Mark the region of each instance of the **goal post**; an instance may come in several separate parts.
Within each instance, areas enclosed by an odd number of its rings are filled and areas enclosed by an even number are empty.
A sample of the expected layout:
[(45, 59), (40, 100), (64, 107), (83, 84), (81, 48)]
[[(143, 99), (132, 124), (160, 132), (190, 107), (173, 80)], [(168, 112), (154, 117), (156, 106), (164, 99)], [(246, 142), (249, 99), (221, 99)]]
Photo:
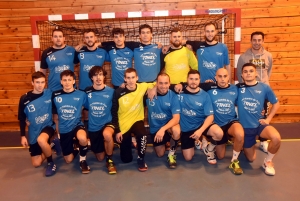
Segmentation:
[(34, 65), (37, 72), (40, 68), (41, 52), (52, 45), (51, 39), (52, 30), (58, 28), (63, 30), (67, 45), (74, 46), (78, 45), (82, 40), (83, 32), (88, 29), (95, 31), (99, 41), (112, 41), (111, 32), (112, 28), (121, 28), (125, 30), (126, 41), (140, 41), (138, 29), (141, 24), (149, 24), (153, 29), (153, 36), (152, 43), (160, 42), (164, 45), (169, 44), (169, 34), (171, 29), (176, 27), (182, 30), (183, 38), (189, 40), (204, 40), (204, 25), (209, 22), (213, 22), (218, 29), (217, 40), (226, 44), (228, 48), (231, 66), (236, 67), (237, 61), (240, 55), (241, 27), (241, 10), (237, 8), (211, 8), (213, 9), (193, 10), (172, 10), (126, 12), (95, 13), (83, 14), (52, 15), (40, 16), (31, 16), (32, 41), (34, 54)]

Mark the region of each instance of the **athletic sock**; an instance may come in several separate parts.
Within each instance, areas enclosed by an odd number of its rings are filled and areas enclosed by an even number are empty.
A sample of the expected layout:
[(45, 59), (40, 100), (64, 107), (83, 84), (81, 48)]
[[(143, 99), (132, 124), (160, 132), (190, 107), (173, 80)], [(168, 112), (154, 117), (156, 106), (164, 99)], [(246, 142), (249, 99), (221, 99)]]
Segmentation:
[(51, 154), (48, 158), (47, 156), (47, 163), (49, 163), (53, 162), (53, 159)]
[(179, 140), (175, 140), (172, 138), (171, 137), (170, 144), (170, 149), (168, 155), (168, 156), (173, 155), (175, 154), (176, 150), (176, 149), (178, 145)]
[(267, 163), (268, 161), (272, 161), (272, 160), (275, 155), (276, 154), (273, 154), (269, 152), (268, 153), (268, 154), (266, 158)]
[(234, 150), (233, 149), (233, 154), (231, 162), (232, 162), (237, 159), (240, 153), (241, 152), (238, 152)]
[(106, 155), (106, 162), (109, 162), (107, 161), (112, 160), (112, 155)]
[(87, 145), (85, 146), (83, 146), (79, 145), (79, 151), (80, 157), (79, 161), (82, 162), (80, 161), (86, 160), (87, 149)]
[(136, 137), (137, 141), (138, 154), (138, 158), (144, 158), (145, 153), (146, 149), (147, 140), (147, 136), (141, 136), (143, 137), (138, 138), (140, 137)]

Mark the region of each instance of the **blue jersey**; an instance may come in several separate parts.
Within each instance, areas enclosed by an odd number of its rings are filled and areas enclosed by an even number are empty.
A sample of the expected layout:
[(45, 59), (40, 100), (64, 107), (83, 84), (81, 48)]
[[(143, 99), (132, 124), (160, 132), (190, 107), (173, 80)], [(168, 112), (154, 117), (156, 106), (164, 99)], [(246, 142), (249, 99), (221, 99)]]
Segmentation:
[(55, 91), (63, 88), (62, 87), (60, 81), (60, 73), (65, 70), (69, 70), (74, 71), (74, 62), (75, 50), (73, 47), (69, 46), (65, 46), (64, 48), (60, 49), (55, 49), (51, 47), (45, 50), (42, 55), (41, 62), (41, 68), (44, 69), (49, 69), (48, 86), (49, 90)]
[(203, 123), (207, 116), (212, 115), (214, 114), (212, 105), (211, 100), (208, 94), (204, 90), (200, 90), (200, 91), (196, 93), (193, 93), (189, 92), (185, 87), (180, 95), (179, 93), (179, 99), (181, 108), (180, 125), (181, 129), (183, 132), (187, 132), (199, 128)]
[(53, 114), (58, 114), (59, 126), (59, 128), (60, 134), (64, 134), (69, 132), (76, 128), (76, 126), (80, 125), (84, 125), (83, 124), (81, 120), (81, 116), (82, 108), (83, 108), (86, 101), (86, 96), (85, 92), (78, 90), (74, 90), (73, 92), (67, 93), (62, 90), (59, 90), (52, 93), (52, 100)]
[(138, 76), (139, 78), (139, 82), (151, 82), (155, 80), (157, 76), (160, 71), (160, 57), (161, 51), (156, 44), (146, 45), (140, 44), (140, 46), (134, 49), (134, 66), (137, 71)]
[(85, 104), (85, 108), (87, 108), (89, 112), (88, 115), (89, 120), (88, 125), (88, 130), (94, 132), (101, 130), (104, 125), (112, 121), (111, 109), (112, 107), (112, 100), (114, 91), (115, 90), (111, 88), (106, 86), (101, 90), (95, 90), (92, 86), (87, 88), (86, 89), (85, 91), (87, 96), (87, 100)]
[(92, 81), (89, 77), (89, 73), (90, 69), (94, 66), (101, 66), (103, 65), (105, 61), (109, 61), (109, 57), (107, 51), (104, 51), (106, 50), (100, 48), (96, 48), (94, 51), (90, 51), (87, 47), (83, 47), (80, 51), (75, 53), (76, 54), (75, 59), (75, 63), (81, 62), (80, 63), (79, 82), (79, 89), (82, 90), (92, 85)]
[(120, 86), (123, 82), (124, 84), (124, 74), (125, 70), (132, 67), (132, 65), (133, 51), (129, 48), (128, 47), (122, 48), (117, 48), (114, 46), (108, 46), (110, 47), (105, 47), (105, 48), (108, 52), (110, 59), (111, 64), (112, 80), (112, 84), (115, 86)]
[(157, 99), (153, 99), (151, 102), (150, 99), (147, 99), (146, 102), (148, 109), (148, 119), (150, 127), (150, 132), (151, 134), (155, 134), (160, 128), (166, 124), (172, 119), (174, 114), (179, 114), (181, 110), (180, 111), (180, 106), (179, 102), (178, 97), (174, 92), (170, 91), (168, 91), (168, 93), (164, 95), (157, 94)]
[(226, 45), (222, 43), (219, 43), (219, 42), (214, 45), (208, 45), (207, 43), (203, 42), (191, 41), (187, 41), (187, 45), (188, 44), (192, 45), (194, 52), (195, 50), (197, 54), (198, 64), (198, 70), (200, 73), (200, 78), (202, 82), (203, 82), (210, 79), (214, 81), (216, 81), (215, 79), (216, 71), (219, 69), (224, 67), (225, 65), (229, 65), (230, 61), (229, 60), (228, 49)]
[(264, 104), (265, 100), (267, 100), (272, 104), (274, 104), (278, 102), (277, 98), (271, 88), (266, 84), (258, 82), (257, 84), (250, 86), (243, 83), (237, 84), (238, 90), (238, 99), (237, 103), (238, 107), (238, 113), (240, 122), (244, 128), (256, 128), (260, 125), (259, 120), (264, 118), (265, 117), (261, 114), (264, 109)]
[(225, 88), (221, 88), (216, 85), (218, 84), (212, 83), (201, 83), (200, 86), (203, 89), (208, 93), (211, 99), (214, 112), (214, 122), (220, 126), (223, 126), (234, 120), (237, 120), (237, 115), (235, 109), (235, 107), (238, 95), (237, 87), (234, 85), (229, 85), (229, 86)]
[(30, 144), (35, 144), (37, 141), (37, 139), (41, 132), (45, 127), (50, 126), (54, 128), (54, 124), (52, 120), (52, 108), (51, 97), (52, 93), (51, 90), (45, 89), (43, 93), (41, 94), (34, 94), (31, 92), (29, 92), (22, 96), (20, 100), (19, 109), (19, 113), (18, 117), (20, 121), (25, 121), (26, 118), (30, 123), (28, 127), (28, 131), (29, 141)]

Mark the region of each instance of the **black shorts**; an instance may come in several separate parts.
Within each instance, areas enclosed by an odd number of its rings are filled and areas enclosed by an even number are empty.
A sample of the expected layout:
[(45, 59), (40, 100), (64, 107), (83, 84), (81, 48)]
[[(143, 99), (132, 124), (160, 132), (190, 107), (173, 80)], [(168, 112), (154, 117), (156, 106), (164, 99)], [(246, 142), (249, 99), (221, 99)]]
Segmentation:
[(79, 130), (85, 130), (85, 127), (81, 125), (78, 125), (71, 131), (67, 133), (61, 133), (60, 136), (60, 141), (63, 155), (66, 156), (71, 154), (71, 152), (72, 154), (74, 149), (73, 146), (73, 137), (74, 139), (74, 136), (77, 141), (77, 137), (76, 135)]
[(229, 128), (235, 123), (239, 123), (239, 121), (235, 120), (232, 121), (225, 125), (220, 128), (222, 129), (224, 134), (223, 135), (222, 139), (220, 141), (216, 141), (217, 145), (222, 145), (227, 143), (229, 139), (230, 140), (231, 140), (233, 136), (231, 136), (228, 132)]
[[(31, 156), (35, 156), (43, 154), (42, 153), (42, 151), (37, 141), (35, 144), (30, 144), (29, 148), (29, 152)], [(48, 143), (50, 144), (50, 140), (51, 138), (54, 134), (55, 130), (54, 131), (53, 127), (48, 126), (44, 128), (43, 128), (41, 132), (42, 133), (47, 133), (45, 134), (49, 135)]]
[(150, 135), (152, 139), (153, 145), (154, 147), (162, 145), (164, 145), (168, 142), (170, 142), (171, 138), (172, 135), (167, 131), (166, 130), (162, 141), (158, 143), (154, 141), (155, 135), (157, 134), (150, 134)]
[(103, 134), (104, 130), (106, 127), (110, 127), (112, 128), (114, 127), (110, 126), (112, 124), (106, 124), (106, 125), (102, 127), (99, 131), (94, 131), (96, 132), (89, 131), (89, 136), (91, 144), (91, 149), (95, 154), (104, 152), (105, 149), (104, 144), (104, 138)]
[[(190, 138), (191, 135), (202, 126), (202, 125), (200, 126), (196, 129), (186, 132), (182, 132), (181, 135), (181, 147), (182, 149), (186, 149), (193, 148), (195, 145), (195, 140), (192, 138)], [(213, 123), (207, 127), (202, 134), (203, 137), (203, 135), (209, 139), (211, 139), (211, 136), (208, 136), (207, 133), (211, 126), (215, 124), (216, 123)]]

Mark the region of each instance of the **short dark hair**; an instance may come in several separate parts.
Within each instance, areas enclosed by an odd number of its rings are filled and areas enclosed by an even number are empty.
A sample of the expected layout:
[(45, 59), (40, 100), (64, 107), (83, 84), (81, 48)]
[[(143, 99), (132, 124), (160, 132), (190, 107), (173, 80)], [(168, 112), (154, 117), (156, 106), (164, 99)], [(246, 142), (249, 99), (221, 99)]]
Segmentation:
[(125, 34), (123, 33), (125, 33), (123, 29), (121, 28), (113, 28), (112, 32), (112, 36), (120, 34), (120, 35), (124, 35), (125, 37)]
[(89, 78), (92, 79), (92, 77), (96, 75), (98, 73), (102, 72), (104, 77), (105, 75), (106, 77), (107, 73), (101, 66), (94, 66), (90, 69), (89, 74)]
[(182, 32), (181, 31), (180, 29), (176, 27), (177, 28), (173, 28), (170, 32), (170, 34), (178, 32)]
[(187, 77), (189, 77), (189, 75), (194, 74), (198, 74), (200, 78), (200, 72), (198, 70), (192, 69), (188, 72)]
[(253, 32), (251, 35), (251, 41), (253, 37), (255, 35), (261, 35), (263, 40), (264, 40), (264, 33), (260, 31), (255, 31), (257, 32)]
[(204, 25), (204, 29), (206, 29), (207, 26), (213, 25), (215, 28), (216, 30), (217, 28), (216, 24), (212, 22), (209, 22)]
[(90, 32), (94, 33), (95, 36), (96, 34), (96, 32), (92, 29), (85, 29), (83, 33), (83, 35), (87, 33), (91, 33)]
[(74, 81), (75, 79), (75, 73), (73, 71), (69, 70), (64, 70), (62, 73), (61, 71), (60, 78), (62, 81), (62, 77), (65, 76), (69, 76), (73, 77)]
[(62, 30), (60, 29), (54, 29), (52, 32), (52, 38), (55, 31), (56, 32), (61, 32), (64, 37), (64, 34)]
[(244, 68), (248, 66), (251, 66), (255, 68), (256, 70), (256, 65), (252, 63), (245, 63), (242, 67), (242, 72)]
[(155, 80), (158, 80), (158, 77), (163, 76), (167, 76), (169, 79), (169, 83), (170, 81), (170, 76), (166, 73), (162, 72), (157, 75), (157, 79)]
[(137, 72), (136, 69), (132, 68), (129, 68), (125, 70), (124, 74), (124, 78), (126, 78), (126, 73), (130, 73), (134, 72), (137, 76)]
[(147, 24), (142, 24), (144, 25), (140, 25), (139, 28), (139, 34), (141, 34), (141, 30), (146, 28), (150, 29), (151, 34), (152, 32), (152, 27), (151, 26)]
[(32, 81), (33, 83), (35, 79), (41, 78), (45, 78), (46, 80), (46, 78), (45, 74), (39, 71), (35, 72), (34, 72), (31, 77), (32, 77)]

